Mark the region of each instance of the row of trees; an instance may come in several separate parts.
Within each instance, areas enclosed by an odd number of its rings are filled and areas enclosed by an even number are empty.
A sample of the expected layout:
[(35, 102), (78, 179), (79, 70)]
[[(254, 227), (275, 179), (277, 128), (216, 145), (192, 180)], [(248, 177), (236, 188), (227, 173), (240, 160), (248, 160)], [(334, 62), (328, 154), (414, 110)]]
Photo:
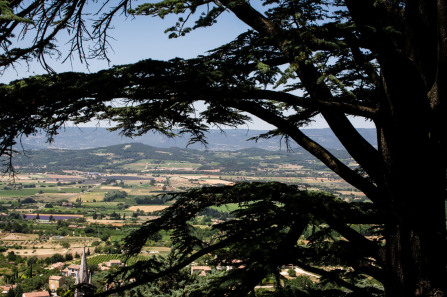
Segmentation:
[(123, 191), (116, 190), (108, 192), (104, 195), (104, 197), (103, 202), (111, 202), (116, 200), (117, 199), (123, 199), (127, 197), (127, 192)]
[[(210, 125), (239, 126), (255, 116), (276, 127), (257, 138), (267, 138), (280, 135), (287, 141), (295, 141), (350, 184), (364, 193), (372, 203), (371, 207), (382, 215), (376, 222), (383, 225), (384, 246), (378, 245), (349, 227), (348, 223), (334, 214), (327, 214), (326, 223), (341, 232), (355, 251), (352, 258), (357, 263), (364, 262), (358, 253), (370, 259), (361, 266), (346, 263), (353, 269), (380, 280), (386, 296), (428, 296), (447, 293), (445, 200), (447, 128), (446, 106), (447, 68), (447, 2), (438, 0), (329, 0), (263, 1), (249, 2), (241, 0), (169, 0), (132, 6), (133, 0), (103, 1), (90, 30), (85, 21), (85, 13), (90, 6), (87, 0), (52, 0), (48, 1), (3, 1), (0, 43), (2, 47), (0, 66), (7, 67), (21, 60), (39, 59), (45, 67), (47, 54), (59, 52), (55, 37), (65, 30), (71, 38), (70, 54), (77, 53), (83, 62), (88, 56), (84, 42), (91, 41), (93, 57), (106, 56), (109, 29), (115, 16), (121, 12), (137, 15), (157, 16), (178, 15), (178, 22), (167, 29), (171, 37), (180, 37), (196, 29), (212, 26), (223, 13), (229, 12), (248, 27), (247, 31), (235, 37), (233, 41), (196, 58), (165, 61), (146, 60), (130, 65), (118, 66), (92, 74), (64, 73), (31, 77), (0, 86), (2, 114), (0, 118), (0, 155), (12, 158), (17, 137), (33, 134), (42, 129), (50, 140), (69, 119), (77, 123), (96, 118), (116, 121), (115, 129), (127, 136), (140, 135), (152, 129), (171, 137), (176, 132), (191, 135), (191, 141), (206, 142), (205, 133)], [(310, 139), (300, 129), (320, 114), (358, 165), (357, 171), (348, 167), (320, 144)], [(373, 122), (377, 130), (377, 148), (370, 145), (351, 124), (348, 116), (362, 117)], [(256, 270), (255, 277), (237, 278), (246, 289), (226, 291), (236, 297), (255, 285), (262, 271)], [(25, 32), (34, 36), (31, 46), (22, 46), (13, 39), (17, 32)], [(341, 284), (353, 292), (364, 290), (346, 276), (340, 279)], [(158, 273), (146, 275), (138, 284), (154, 279), (153, 275), (165, 275), (180, 266), (173, 265)], [(271, 269), (278, 263), (270, 253), (266, 264)], [(195, 248), (205, 253), (212, 245), (203, 243)], [(195, 102), (203, 102), (204, 110), (197, 110)], [(296, 239), (296, 234), (284, 233), (285, 238)], [(6, 167), (13, 169), (11, 159), (6, 159)], [(271, 241), (282, 245), (281, 235)], [(287, 254), (296, 248), (286, 245), (290, 248), (282, 251)], [(111, 104), (118, 97), (123, 104)], [(315, 266), (303, 265), (306, 269), (315, 270)], [(266, 251), (272, 251), (272, 245), (266, 245)], [(215, 284), (220, 289), (225, 283)], [(368, 216), (358, 214), (366, 221)], [(311, 213), (321, 210), (318, 206)]]

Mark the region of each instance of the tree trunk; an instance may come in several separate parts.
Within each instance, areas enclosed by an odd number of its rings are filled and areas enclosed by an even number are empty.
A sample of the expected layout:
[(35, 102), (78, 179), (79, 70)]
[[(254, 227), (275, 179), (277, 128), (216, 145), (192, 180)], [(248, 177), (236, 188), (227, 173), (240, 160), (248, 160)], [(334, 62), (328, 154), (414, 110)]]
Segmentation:
[[(433, 133), (429, 127), (424, 131), (423, 126), (427, 127), (427, 122), (417, 120), (415, 126), (406, 126), (402, 129), (396, 128), (396, 123), (381, 130), (380, 150), (384, 159), (385, 175), (383, 181), (383, 186), (394, 209), (395, 216), (390, 217), (385, 227), (386, 253), (384, 264), (384, 268), (387, 280), (385, 284), (386, 296), (447, 296), (446, 243), (445, 200), (446, 196), (445, 133)], [(443, 136), (437, 139), (433, 139), (434, 134)]]
[[(386, 237), (387, 249), (385, 269), (387, 283), (385, 282), (386, 296), (444, 296), (446, 279), (445, 264), (445, 253), (446, 251), (444, 241), (440, 233), (444, 233), (440, 226), (434, 222), (425, 222), (424, 227), (406, 223), (390, 224), (386, 226)], [(419, 212), (415, 217), (420, 216)], [(432, 213), (433, 217), (437, 215)]]

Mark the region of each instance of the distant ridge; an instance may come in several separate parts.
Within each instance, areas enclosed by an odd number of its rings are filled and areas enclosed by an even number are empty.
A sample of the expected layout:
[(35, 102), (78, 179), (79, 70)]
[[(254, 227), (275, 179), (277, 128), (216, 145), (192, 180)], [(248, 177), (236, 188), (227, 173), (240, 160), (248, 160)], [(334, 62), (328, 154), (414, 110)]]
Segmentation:
[[(95, 148), (128, 143), (140, 143), (156, 147), (165, 148), (173, 147), (186, 148), (188, 141), (187, 137), (179, 137), (171, 139), (159, 134), (150, 132), (143, 136), (133, 138), (123, 137), (117, 132), (110, 132), (106, 128), (74, 127), (69, 127), (60, 131), (59, 135), (55, 136), (54, 142), (50, 144), (46, 142), (45, 134), (40, 134), (22, 139), (22, 143), (25, 149), (29, 150), (38, 149), (84, 149)], [(247, 139), (266, 132), (266, 130), (229, 129), (223, 132), (219, 130), (210, 130), (207, 136), (208, 145), (206, 149), (211, 150), (237, 150), (247, 148), (258, 148), (270, 150), (274, 150), (285, 149), (285, 143), (281, 142), (279, 137), (265, 140), (253, 141), (247, 141)], [(342, 145), (334, 135), (330, 129), (303, 129), (305, 134), (325, 147), (332, 149), (343, 149)], [(376, 130), (372, 128), (363, 128), (358, 130), (363, 137), (374, 146), (377, 146), (376, 137)], [(193, 144), (188, 148), (201, 149), (205, 149), (204, 145), (198, 144)], [(297, 147), (296, 143), (292, 143), (292, 147)]]

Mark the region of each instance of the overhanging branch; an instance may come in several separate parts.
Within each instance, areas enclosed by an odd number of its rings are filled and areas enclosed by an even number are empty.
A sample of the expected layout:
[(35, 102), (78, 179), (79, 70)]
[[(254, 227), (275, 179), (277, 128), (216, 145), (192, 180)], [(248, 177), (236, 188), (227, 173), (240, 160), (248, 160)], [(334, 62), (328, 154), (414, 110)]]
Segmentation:
[[(236, 6), (233, 2), (223, 1), (224, 5), (249, 26), (268, 37), (279, 47), (292, 65), (296, 65), (296, 72), (310, 96), (312, 100), (327, 102), (334, 101), (330, 90), (325, 83), (320, 82), (321, 75), (309, 57), (302, 57), (307, 55), (310, 50), (302, 40), (298, 39), (291, 43), (290, 37), (278, 24), (273, 22), (262, 15), (246, 2), (238, 2)], [(343, 113), (338, 111), (329, 111), (325, 108), (321, 113), (335, 134), (350, 154), (377, 184), (381, 179), (381, 169), (378, 165), (380, 160), (377, 150), (373, 147), (362, 137)], [(293, 48), (289, 44), (294, 44)], [(297, 53), (296, 48), (300, 48)]]
[(289, 93), (272, 91), (273, 90), (252, 90), (248, 91), (244, 91), (230, 92), (230, 94), (234, 94), (233, 98), (248, 99), (267, 99), (276, 101), (286, 103), (292, 106), (299, 106), (307, 108), (317, 109), (321, 111), (328, 110), (334, 110), (352, 115), (366, 117), (364, 118), (374, 119), (377, 113), (377, 109), (371, 107), (354, 104), (339, 102), (320, 100), (315, 100), (293, 95)]
[(288, 121), (269, 111), (251, 103), (250, 102), (238, 100), (230, 103), (234, 107), (250, 113), (271, 124), (279, 128), (284, 133), (288, 135), (327, 166), (341, 177), (351, 184), (365, 193), (372, 201), (379, 202), (383, 201), (378, 189), (372, 183), (349, 168), (324, 148), (308, 137), (298, 128)]

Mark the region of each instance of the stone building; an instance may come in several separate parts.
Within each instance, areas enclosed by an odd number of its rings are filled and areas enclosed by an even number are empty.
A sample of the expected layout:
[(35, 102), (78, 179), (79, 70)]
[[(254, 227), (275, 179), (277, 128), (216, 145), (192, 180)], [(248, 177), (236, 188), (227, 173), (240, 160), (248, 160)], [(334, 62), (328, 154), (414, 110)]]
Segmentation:
[(63, 276), (58, 276), (52, 275), (54, 276), (50, 276), (49, 281), (49, 287), (52, 293), (56, 292), (58, 288), (59, 288), (63, 285), (65, 280)]

